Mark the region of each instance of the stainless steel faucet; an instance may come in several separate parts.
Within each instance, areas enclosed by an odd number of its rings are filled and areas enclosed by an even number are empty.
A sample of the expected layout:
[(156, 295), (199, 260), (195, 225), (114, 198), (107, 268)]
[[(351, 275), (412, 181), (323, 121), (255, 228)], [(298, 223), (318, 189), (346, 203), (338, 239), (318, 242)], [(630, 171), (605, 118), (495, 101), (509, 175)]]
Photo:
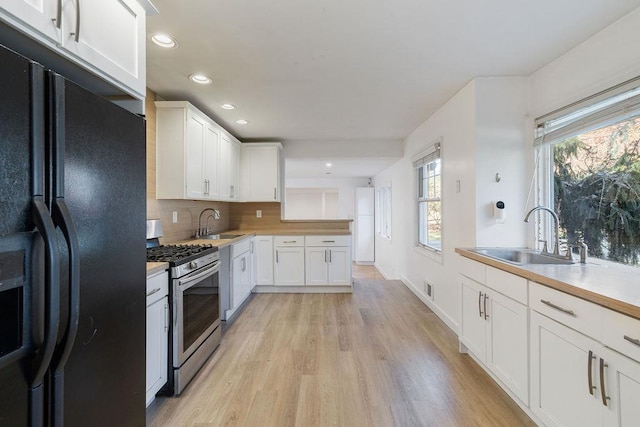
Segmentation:
[(214, 212), (213, 213), (213, 214), (214, 219), (219, 220), (220, 218), (220, 211), (217, 209), (210, 208), (206, 208), (201, 211), (201, 212), (199, 216), (198, 224), (198, 228), (195, 235), (196, 238), (209, 234), (208, 222), (208, 218), (212, 216), (210, 214), (207, 218), (207, 226), (204, 228), (202, 228), (202, 223), (201, 225), (203, 214), (208, 211)]
[(552, 210), (546, 207), (542, 206), (537, 206), (530, 210), (526, 215), (524, 219), (525, 222), (529, 222), (529, 217), (534, 211), (541, 210), (548, 212), (553, 217), (554, 221), (554, 236), (555, 238), (553, 254), (555, 255), (559, 255), (559, 246), (560, 242), (559, 235), (559, 219), (556, 213)]

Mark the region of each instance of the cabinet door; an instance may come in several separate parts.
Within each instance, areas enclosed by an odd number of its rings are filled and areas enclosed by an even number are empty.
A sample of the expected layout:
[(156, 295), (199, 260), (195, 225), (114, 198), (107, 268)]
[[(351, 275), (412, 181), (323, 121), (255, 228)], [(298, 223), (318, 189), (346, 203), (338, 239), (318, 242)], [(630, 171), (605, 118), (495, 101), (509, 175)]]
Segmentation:
[(328, 248), (322, 247), (307, 247), (305, 250), (305, 281), (306, 285), (328, 285)]
[[(578, 427), (601, 426), (603, 422), (597, 379), (598, 350), (602, 349), (598, 342), (533, 311), (531, 311), (531, 410), (548, 426), (574, 426)], [(592, 384), (594, 388), (590, 388), (590, 379)]]
[(255, 277), (256, 285), (274, 285), (274, 263), (273, 236), (257, 236), (255, 239), (255, 266), (256, 264)]
[(274, 274), (274, 285), (279, 286), (305, 286), (305, 253), (303, 247), (275, 247)]
[(61, 33), (60, 23), (61, 19), (58, 0), (0, 0), (0, 14), (6, 17), (17, 27), (21, 30), (39, 39), (58, 44), (60, 43)]
[(328, 250), (328, 285), (341, 286), (347, 286), (351, 284), (351, 247), (330, 247)]
[(487, 336), (487, 354), (486, 365), (521, 401), (528, 405), (529, 390), (528, 369), (528, 310), (526, 306), (496, 292), (489, 291), (487, 303), (488, 331)]
[(462, 300), (460, 336), (460, 341), (466, 346), (468, 350), (484, 363), (486, 359), (486, 334), (487, 322), (485, 318), (485, 303), (486, 287), (476, 282), (465, 277), (461, 277), (462, 283), (461, 292)]
[(230, 200), (234, 201), (238, 201), (240, 198), (239, 176), (240, 162), (240, 145), (234, 141), (230, 141), (230, 150), (229, 173), (230, 195)]
[(216, 199), (218, 195), (217, 169), (219, 146), (219, 130), (207, 123), (204, 131), (203, 150), (202, 154), (203, 160), (203, 178), (205, 182), (206, 199)]
[(244, 181), (242, 186), (243, 192), (243, 200), (251, 202), (271, 202), (280, 200), (278, 188), (279, 176), (279, 148), (274, 146), (261, 147), (252, 146), (248, 147), (243, 147), (242, 156), (242, 166)]
[(232, 143), (229, 137), (223, 132), (220, 137), (219, 153), (217, 166), (218, 186), (218, 193), (220, 200), (231, 200), (231, 182), (230, 178), (231, 158), (231, 147)]
[(248, 252), (234, 258), (232, 262), (232, 280), (231, 303), (232, 309), (238, 308), (250, 293), (250, 262)]
[[(640, 363), (619, 354), (607, 348), (602, 357), (602, 362), (598, 360), (598, 369), (603, 375), (602, 380), (598, 384), (598, 391), (604, 411), (606, 427), (626, 427), (637, 426), (640, 422)], [(603, 384), (606, 406), (602, 400)], [(601, 362), (603, 366), (599, 367)]]
[(104, 0), (98, 1), (76, 0), (63, 0), (62, 40), (62, 49), (87, 63), (98, 71), (129, 87), (144, 96), (146, 80), (145, 55), (145, 10), (134, 0)]
[(167, 355), (168, 349), (168, 327), (169, 323), (168, 314), (168, 297), (164, 298), (148, 306), (146, 313), (146, 405), (148, 406), (153, 400), (156, 394), (167, 381), (168, 365)]
[(203, 158), (206, 124), (202, 118), (190, 110), (187, 110), (186, 141), (186, 172), (186, 197), (193, 199), (205, 199), (207, 194), (207, 188), (209, 184), (206, 182), (204, 172), (204, 162)]

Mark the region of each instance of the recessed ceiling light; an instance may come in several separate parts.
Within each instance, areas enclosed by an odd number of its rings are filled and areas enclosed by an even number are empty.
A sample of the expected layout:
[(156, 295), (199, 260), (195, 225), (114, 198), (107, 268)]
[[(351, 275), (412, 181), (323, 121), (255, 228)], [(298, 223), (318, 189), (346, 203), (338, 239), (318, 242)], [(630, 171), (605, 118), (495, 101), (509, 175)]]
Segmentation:
[(231, 104), (225, 103), (226, 104), (222, 104), (221, 107), (222, 108), (226, 110), (232, 110), (236, 108), (235, 106)]
[(204, 85), (210, 84), (212, 83), (212, 79), (208, 76), (201, 74), (193, 74), (188, 77), (193, 81), (193, 82)]
[(158, 46), (165, 48), (173, 48), (177, 47), (178, 44), (176, 40), (169, 36), (165, 34), (154, 34), (152, 35), (151, 36), (151, 41)]
[(326, 167), (332, 167), (332, 163), (328, 163), (330, 162), (326, 163)]
[(236, 120), (236, 123), (243, 125), (245, 125), (249, 123), (248, 121), (243, 119), (238, 119), (240, 120)]

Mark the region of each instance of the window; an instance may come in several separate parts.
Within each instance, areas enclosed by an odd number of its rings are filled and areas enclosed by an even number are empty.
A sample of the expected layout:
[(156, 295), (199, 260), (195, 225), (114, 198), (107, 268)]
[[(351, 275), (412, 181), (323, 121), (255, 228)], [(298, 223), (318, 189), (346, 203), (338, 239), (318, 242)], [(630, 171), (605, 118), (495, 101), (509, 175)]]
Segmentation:
[(418, 246), (434, 250), (438, 252), (442, 251), (442, 197), (441, 182), (442, 168), (440, 152), (440, 141), (436, 143), (415, 157), (413, 163), (416, 171), (417, 189), (418, 228), (417, 237), (417, 242)]
[[(536, 120), (536, 145), (539, 155), (538, 178), (538, 200), (541, 204), (553, 207), (560, 220), (560, 236), (571, 245), (582, 239), (587, 245), (591, 256), (640, 267), (640, 78), (629, 82)], [(551, 236), (547, 226), (539, 230), (540, 235)]]
[(376, 200), (377, 204), (376, 215), (376, 230), (378, 234), (387, 238), (391, 239), (391, 186), (384, 186), (386, 187), (381, 187), (376, 190)]

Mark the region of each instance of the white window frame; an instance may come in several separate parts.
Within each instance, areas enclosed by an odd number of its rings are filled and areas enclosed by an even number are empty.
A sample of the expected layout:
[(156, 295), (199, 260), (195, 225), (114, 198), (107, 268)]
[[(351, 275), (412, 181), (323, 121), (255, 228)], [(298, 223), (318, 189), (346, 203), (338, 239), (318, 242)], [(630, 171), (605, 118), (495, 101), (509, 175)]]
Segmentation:
[[(440, 138), (412, 157), (412, 162), (414, 170), (414, 179), (415, 209), (416, 215), (415, 224), (415, 247), (420, 251), (427, 254), (436, 256), (440, 258), (444, 247), (444, 206), (443, 187), (444, 165), (441, 148), (442, 146), (442, 138)], [(420, 204), (426, 202), (439, 202), (441, 215), (440, 230), (441, 234), (440, 241), (440, 246), (429, 245), (426, 241), (421, 241), (421, 231), (426, 229), (426, 223), (423, 224), (423, 217), (420, 213)], [(421, 197), (420, 192), (420, 170), (432, 163), (440, 160), (440, 198), (433, 198)]]
[[(552, 150), (552, 146), (556, 143), (589, 131), (607, 126), (640, 116), (640, 76), (606, 90), (537, 118), (534, 123), (535, 184), (536, 192), (534, 199), (537, 206), (546, 206), (555, 211), (554, 201), (553, 176), (554, 168)], [(553, 237), (553, 225), (548, 215), (541, 216), (538, 212), (536, 217), (535, 246), (542, 248), (541, 242), (546, 240), (550, 242)]]
[(392, 209), (391, 205), (392, 197), (391, 185), (376, 188), (376, 231), (378, 235), (387, 239), (391, 240), (392, 230), (391, 213)]

